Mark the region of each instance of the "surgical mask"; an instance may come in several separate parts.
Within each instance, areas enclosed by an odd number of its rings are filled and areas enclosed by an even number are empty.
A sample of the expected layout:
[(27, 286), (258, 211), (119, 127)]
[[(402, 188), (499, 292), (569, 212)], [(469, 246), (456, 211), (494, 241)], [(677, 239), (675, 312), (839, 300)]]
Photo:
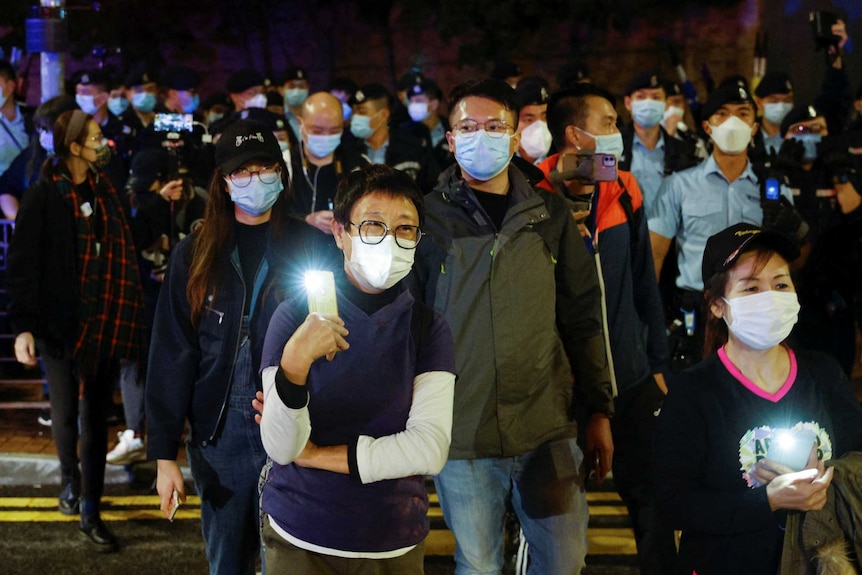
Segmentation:
[(200, 102), (200, 98), (198, 94), (191, 95), (188, 91), (180, 91), (178, 94), (178, 98), (183, 112), (189, 114), (194, 113), (198, 109)]
[(43, 130), (39, 129), (39, 141), (40, 145), (44, 150), (50, 154), (54, 151), (53, 133), (48, 130)]
[(821, 134), (806, 133), (804, 134), (793, 135), (792, 138), (803, 143), (804, 148), (803, 162), (813, 162), (817, 157), (817, 148), (823, 138)]
[(664, 111), (663, 118), (665, 121), (669, 119), (674, 116), (676, 116), (680, 119), (684, 117), (685, 110), (679, 107), (674, 106), (670, 106)]
[(352, 116), (350, 123), (350, 132), (357, 138), (363, 140), (369, 139), (375, 130), (370, 126), (371, 116), (356, 114)]
[(156, 95), (149, 92), (137, 92), (132, 95), (132, 105), (139, 111), (143, 113), (149, 113), (155, 108), (157, 101)]
[(764, 118), (773, 124), (780, 125), (793, 106), (791, 103), (777, 102), (779, 103), (768, 103), (764, 105)]
[(659, 124), (663, 117), (665, 109), (665, 102), (651, 99), (644, 100), (631, 101), (632, 114), (633, 120), (642, 127), (648, 129), (653, 127)]
[(111, 97), (108, 101), (107, 106), (110, 112), (116, 116), (120, 116), (127, 110), (131, 103), (124, 97)]
[(309, 93), (309, 89), (297, 88), (286, 89), (284, 95), (284, 101), (285, 107), (291, 106), (294, 107), (302, 105), (307, 98)]
[(317, 158), (325, 158), (334, 152), (341, 142), (342, 133), (337, 134), (323, 135), (306, 134), (307, 139), (306, 143), (306, 147), (311, 154)]
[(593, 152), (597, 154), (607, 154), (612, 155), (619, 159), (622, 155), (624, 150), (624, 146), (622, 136), (620, 132), (604, 135), (595, 135), (582, 129), (576, 127), (578, 130), (594, 139), (596, 148)]
[(259, 216), (271, 209), (278, 199), (284, 189), (282, 181), (280, 178), (270, 184), (261, 182), (258, 176), (253, 175), (251, 180), (246, 187), (238, 187), (228, 180), (228, 186), (231, 198), (235, 205), (239, 207), (243, 212), (253, 216)]
[(455, 157), (459, 166), (473, 178), (480, 181), (487, 181), (502, 173), (507, 167), (511, 159), (510, 142), (513, 135), (505, 134), (498, 138), (492, 137), (483, 129), (475, 132), (458, 134), (455, 137)]
[(351, 240), (351, 253), (350, 258), (346, 263), (356, 281), (364, 288), (374, 290), (386, 290), (395, 285), (409, 273), (413, 266), (415, 250), (403, 248), (396, 244), (392, 235), (386, 235), (381, 243), (372, 245), (362, 242), (358, 236), (354, 237), (346, 234)]
[(265, 94), (260, 93), (245, 101), (244, 105), (245, 109), (258, 108), (265, 108), (267, 102)]
[(278, 144), (281, 151), (284, 152), (289, 150), (289, 142), (287, 141), (282, 140), (278, 140)]
[(75, 98), (77, 104), (81, 110), (88, 114), (93, 115), (97, 112), (99, 107), (95, 103), (95, 97), (91, 95), (84, 95), (78, 94)]
[(532, 123), (521, 131), (521, 139), (520, 144), (524, 151), (532, 158), (537, 159), (544, 158), (547, 154), (550, 148), (552, 141), (552, 137), (545, 121), (538, 120)]
[(224, 114), (214, 112), (210, 112), (207, 117), (207, 121), (208, 125), (210, 125), (220, 120), (224, 117)]
[(796, 292), (781, 292), (770, 290), (756, 294), (729, 299), (723, 298), (730, 309), (731, 321), (728, 322), (726, 313), (724, 319), (731, 333), (738, 339), (755, 350), (767, 350), (779, 344), (787, 338), (797, 321), (800, 306)]
[(411, 102), (408, 106), (408, 113), (411, 119), (415, 122), (421, 122), (429, 116), (428, 102)]
[(343, 118), (346, 122), (347, 121), (349, 120), (353, 113), (352, 106), (345, 102), (342, 102), (342, 106)]
[(732, 116), (716, 127), (711, 125), (711, 138), (719, 149), (726, 154), (732, 155), (736, 155), (744, 152), (750, 143), (752, 127), (736, 116)]

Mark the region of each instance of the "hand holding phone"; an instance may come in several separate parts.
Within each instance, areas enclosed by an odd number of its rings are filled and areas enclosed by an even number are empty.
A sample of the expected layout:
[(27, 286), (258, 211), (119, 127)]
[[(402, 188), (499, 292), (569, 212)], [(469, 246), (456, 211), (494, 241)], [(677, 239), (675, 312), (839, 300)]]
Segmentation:
[(794, 471), (801, 471), (806, 467), (816, 440), (815, 434), (810, 429), (800, 429), (798, 430), (784, 430), (776, 433), (770, 441), (766, 456), (766, 459), (786, 466)]
[(334, 275), (332, 271), (307, 271), (305, 275), (305, 284), (307, 293), (309, 313), (317, 313), (336, 316), (338, 315)]
[(175, 516), (180, 505), (179, 496), (178, 491), (174, 488), (172, 496), (172, 504), (168, 518), (169, 521), (173, 522)]

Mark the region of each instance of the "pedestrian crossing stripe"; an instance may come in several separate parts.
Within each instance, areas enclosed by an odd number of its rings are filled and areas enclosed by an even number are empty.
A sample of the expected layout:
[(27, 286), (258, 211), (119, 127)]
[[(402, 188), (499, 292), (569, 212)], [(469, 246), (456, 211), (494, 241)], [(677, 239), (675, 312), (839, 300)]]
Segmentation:
[[(0, 523), (50, 522), (54, 523), (79, 521), (79, 515), (68, 516), (58, 513), (56, 497), (0, 497)], [(166, 521), (165, 517), (159, 508), (160, 498), (156, 495), (109, 496), (102, 497), (101, 517), (108, 522), (133, 521)], [(627, 527), (602, 527), (590, 526), (587, 533), (590, 556), (636, 556), (636, 548), (632, 530)], [(429, 497), (430, 506), (427, 514), (433, 526), (426, 540), (426, 556), (450, 556), (454, 554), (455, 546), (454, 535), (446, 529), (437, 495), (432, 493)], [(617, 494), (610, 492), (594, 492), (587, 494), (591, 518), (606, 518), (625, 517), (627, 512)], [(200, 498), (196, 495), (188, 495), (186, 501), (177, 512), (175, 521), (200, 520)]]

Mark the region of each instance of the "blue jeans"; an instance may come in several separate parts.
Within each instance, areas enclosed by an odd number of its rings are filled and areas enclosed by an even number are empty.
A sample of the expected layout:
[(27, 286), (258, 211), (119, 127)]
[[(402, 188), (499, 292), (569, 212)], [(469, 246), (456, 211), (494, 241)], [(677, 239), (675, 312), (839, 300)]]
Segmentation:
[(547, 444), (519, 456), (468, 460), (449, 460), (434, 481), (446, 522), (456, 539), (456, 575), (497, 575), (503, 571), (504, 517), (509, 499), (520, 522), (525, 539), (529, 545), (529, 575), (578, 575), (584, 567), (587, 548), (588, 507), (580, 473), (583, 455), (574, 438)]
[(201, 498), (201, 512), (202, 528), (211, 575), (254, 575), (256, 558), (261, 555), (258, 510), (258, 477), (266, 458), (251, 402), (255, 393), (255, 381), (250, 354), (251, 344), (246, 340), (241, 347), (234, 370), (232, 386), (221, 430), (215, 441), (205, 446), (187, 446), (187, 452), (197, 491)]

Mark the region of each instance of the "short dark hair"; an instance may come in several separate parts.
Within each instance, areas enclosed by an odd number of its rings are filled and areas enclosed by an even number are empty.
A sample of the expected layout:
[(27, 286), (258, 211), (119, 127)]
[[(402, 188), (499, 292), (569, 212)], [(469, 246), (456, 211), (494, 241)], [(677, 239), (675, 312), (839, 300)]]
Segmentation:
[(13, 65), (7, 60), (0, 60), (0, 76), (4, 77), (7, 80), (13, 80), (13, 81), (17, 79), (17, 74), (15, 69)]
[(369, 165), (348, 174), (338, 185), (334, 201), (334, 220), (346, 226), (350, 219), (350, 215), (353, 207), (362, 197), (371, 193), (379, 192), (394, 197), (405, 197), (413, 203), (417, 210), (420, 228), (423, 224), (425, 212), (423, 195), (414, 181), (408, 174), (385, 165)]
[(451, 122), (451, 115), (457, 108), (457, 104), (462, 100), (468, 97), (479, 97), (492, 100), (500, 104), (507, 110), (512, 112), (516, 126), (520, 111), (515, 90), (503, 80), (490, 79), (470, 80), (454, 87), (449, 94), (448, 107)]
[(606, 90), (591, 83), (579, 83), (568, 89), (553, 94), (548, 102), (547, 113), (547, 124), (556, 148), (561, 149), (565, 147), (565, 133), (568, 126), (573, 125), (581, 127), (584, 123), (588, 115), (588, 97), (597, 97), (605, 99), (615, 108), (615, 98)]

